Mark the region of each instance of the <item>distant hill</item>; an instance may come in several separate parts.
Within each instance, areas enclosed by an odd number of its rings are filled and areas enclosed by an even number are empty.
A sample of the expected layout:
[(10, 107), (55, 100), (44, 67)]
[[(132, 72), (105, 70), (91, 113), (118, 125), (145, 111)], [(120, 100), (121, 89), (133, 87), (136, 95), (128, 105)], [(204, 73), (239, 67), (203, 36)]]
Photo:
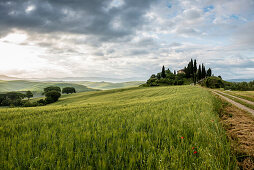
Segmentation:
[(30, 81), (47, 82), (52, 82), (50, 81), (57, 82), (75, 82), (79, 81), (79, 82), (83, 81), (90, 82), (106, 82), (121, 83), (125, 82), (144, 81), (145, 79), (141, 77), (122, 78), (118, 78), (102, 77), (72, 77), (54, 78), (23, 78), (11, 77), (4, 75), (0, 75), (0, 81), (3, 80), (26, 80)]
[(225, 81), (234, 82), (249, 82), (254, 80), (254, 78), (250, 79), (231, 79)]
[(250, 79), (230, 79), (225, 81), (234, 82), (245, 82), (243, 81), (248, 82), (249, 82), (254, 80), (254, 78)]
[(35, 79), (33, 80), (44, 81), (69, 81), (67, 82), (73, 81), (77, 81), (82, 82), (80, 81), (93, 82), (101, 82), (103, 81), (108, 82), (112, 82), (117, 83), (124, 82), (139, 81), (145, 79), (143, 78), (138, 77), (126, 78), (121, 79), (117, 78), (101, 77), (65, 77), (63, 78), (47, 78), (39, 79)]
[(77, 92), (82, 92), (100, 90), (104, 90), (121, 88), (136, 87), (144, 83), (143, 81), (135, 81), (118, 83), (106, 82), (100, 82), (80, 81), (37, 81), (17, 80), (6, 81), (4, 80), (0, 80), (0, 92), (17, 91), (25, 91), (29, 90), (33, 92), (36, 96), (40, 96), (44, 88), (50, 86), (58, 86), (62, 88), (65, 87), (73, 87), (75, 88)]
[(0, 75), (0, 80), (19, 80), (19, 78), (6, 76), (7, 75)]
[(96, 82), (84, 81), (80, 81), (78, 82), (74, 82), (82, 85), (84, 85), (90, 88), (103, 90), (114, 89), (121, 88), (136, 87), (140, 85), (145, 83), (145, 81), (137, 81), (123, 82), (119, 83), (105, 82), (101, 81), (103, 82)]
[(19, 80), (16, 80), (12, 81), (0, 81), (0, 92), (17, 91), (25, 91), (29, 90), (33, 92), (36, 96), (40, 96), (44, 88), (50, 86), (57, 86), (62, 88), (65, 87), (74, 87), (78, 93), (79, 92), (94, 91), (96, 90), (94, 89), (92, 89), (80, 84), (69, 83), (61, 82), (39, 82), (33, 81)]

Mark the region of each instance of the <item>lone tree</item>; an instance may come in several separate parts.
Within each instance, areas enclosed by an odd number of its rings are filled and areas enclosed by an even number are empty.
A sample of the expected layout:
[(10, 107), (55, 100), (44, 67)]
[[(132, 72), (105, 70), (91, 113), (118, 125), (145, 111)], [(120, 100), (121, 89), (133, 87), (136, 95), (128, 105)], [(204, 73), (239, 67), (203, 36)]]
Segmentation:
[(45, 88), (44, 89), (44, 93), (42, 94), (45, 94), (50, 91), (56, 91), (60, 93), (61, 93), (61, 88), (57, 86), (50, 86)]
[(75, 93), (76, 93), (76, 91), (74, 87), (66, 87), (62, 89), (62, 93), (70, 94)]
[(29, 99), (28, 100), (33, 97), (33, 93), (31, 91), (27, 91), (25, 96)]
[(163, 64), (161, 76), (162, 78), (166, 78), (165, 69), (164, 65)]
[(47, 104), (48, 104), (58, 101), (58, 100), (61, 96), (61, 93), (58, 91), (53, 90), (51, 91), (50, 91), (46, 93), (45, 92), (46, 99), (45, 100)]

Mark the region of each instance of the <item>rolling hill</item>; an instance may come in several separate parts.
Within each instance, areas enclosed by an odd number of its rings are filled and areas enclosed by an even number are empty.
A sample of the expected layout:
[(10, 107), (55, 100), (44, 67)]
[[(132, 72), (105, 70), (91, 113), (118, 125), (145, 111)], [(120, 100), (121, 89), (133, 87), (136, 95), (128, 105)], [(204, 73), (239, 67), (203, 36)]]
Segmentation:
[(65, 95), (57, 102), (43, 107), (25, 108), (0, 108), (0, 169), (102, 169), (237, 169), (236, 158), (231, 152), (230, 143), (222, 126), (217, 112), (220, 107), (220, 102), (205, 89), (192, 86), (168, 86), (164, 87), (140, 87), (99, 91), (95, 91)]
[(60, 88), (67, 87), (74, 87), (78, 93), (79, 92), (94, 91), (96, 90), (87, 87), (83, 85), (71, 83), (59, 82), (43, 82), (20, 80), (15, 80), (13, 81), (0, 81), (0, 92), (17, 91), (25, 91), (29, 90), (33, 92), (36, 96), (40, 96), (41, 93), (45, 87), (52, 86), (59, 86)]
[(13, 80), (19, 80), (19, 78), (6, 76), (7, 75), (0, 75), (0, 81), (3, 80), (8, 80), (6, 81)]
[(39, 81), (34, 81), (20, 80), (6, 81), (0, 80), (0, 92), (17, 91), (24, 91), (29, 90), (35, 92), (40, 92), (44, 90), (42, 89), (48, 86), (58, 86), (62, 88), (65, 87), (73, 87), (75, 88), (77, 92), (81, 92), (99, 90), (105, 90), (110, 89), (123, 88), (136, 87), (144, 83), (143, 81), (122, 82), (122, 83), (101, 82), (78, 81), (67, 81), (69, 82), (61, 81), (54, 82), (48, 81), (49, 82)]

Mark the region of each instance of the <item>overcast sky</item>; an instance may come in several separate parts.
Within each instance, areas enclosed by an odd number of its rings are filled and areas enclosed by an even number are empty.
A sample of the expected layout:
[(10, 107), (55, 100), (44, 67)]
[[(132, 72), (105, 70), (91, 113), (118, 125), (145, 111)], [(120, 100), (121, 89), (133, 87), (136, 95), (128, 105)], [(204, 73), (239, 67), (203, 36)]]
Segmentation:
[(191, 58), (197, 59), (198, 63), (204, 63), (207, 67), (211, 67), (215, 75), (221, 75), (224, 79), (243, 78), (254, 78), (254, 0), (124, 0), (0, 0), (0, 74), (25, 78), (66, 77), (100, 77), (123, 78), (137, 77), (143, 80), (149, 78), (151, 74), (159, 72), (162, 65), (171, 70), (177, 70), (183, 68)]

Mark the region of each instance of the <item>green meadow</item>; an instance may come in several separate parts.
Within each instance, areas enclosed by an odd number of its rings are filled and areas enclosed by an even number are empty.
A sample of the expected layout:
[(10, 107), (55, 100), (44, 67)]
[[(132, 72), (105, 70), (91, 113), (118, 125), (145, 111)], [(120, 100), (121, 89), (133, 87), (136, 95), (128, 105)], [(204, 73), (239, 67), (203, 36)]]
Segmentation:
[(133, 88), (86, 92), (62, 96), (58, 102), (47, 106), (30, 108), (0, 108), (0, 169), (224, 169), (237, 169), (236, 160), (231, 151), (225, 131), (219, 121), (218, 111), (221, 106), (219, 101), (211, 95), (209, 91), (203, 88), (191, 86), (167, 86), (165, 87), (137, 87)]

